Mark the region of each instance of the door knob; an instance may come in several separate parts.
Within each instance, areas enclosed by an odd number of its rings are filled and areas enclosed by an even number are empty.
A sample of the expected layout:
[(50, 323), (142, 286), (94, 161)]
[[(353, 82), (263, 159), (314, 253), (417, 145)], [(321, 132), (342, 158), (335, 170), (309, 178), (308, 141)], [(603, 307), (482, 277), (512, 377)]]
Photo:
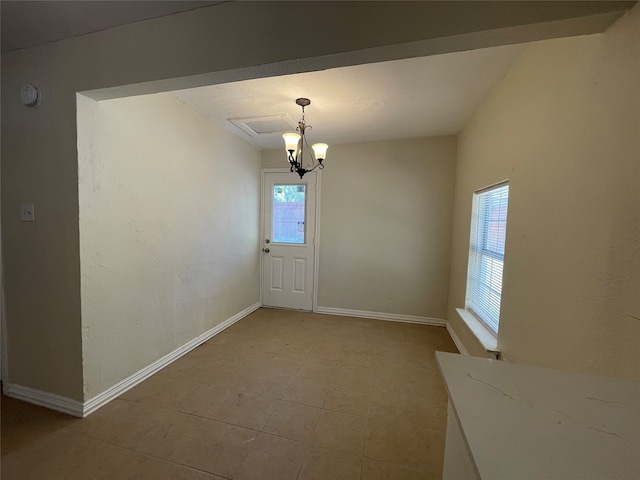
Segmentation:
[(269, 248), (263, 248), (263, 250), (265, 253), (269, 253), (270, 249), (269, 251)]

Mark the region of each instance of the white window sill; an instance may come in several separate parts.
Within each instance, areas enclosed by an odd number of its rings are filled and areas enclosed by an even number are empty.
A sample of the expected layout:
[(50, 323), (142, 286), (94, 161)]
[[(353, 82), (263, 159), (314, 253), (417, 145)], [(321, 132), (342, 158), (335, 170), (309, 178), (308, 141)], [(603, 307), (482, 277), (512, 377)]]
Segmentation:
[(479, 321), (473, 314), (466, 310), (458, 307), (456, 310), (461, 319), (465, 322), (471, 331), (486, 351), (496, 358), (499, 358), (500, 352), (497, 346), (497, 337), (493, 331), (492, 331)]

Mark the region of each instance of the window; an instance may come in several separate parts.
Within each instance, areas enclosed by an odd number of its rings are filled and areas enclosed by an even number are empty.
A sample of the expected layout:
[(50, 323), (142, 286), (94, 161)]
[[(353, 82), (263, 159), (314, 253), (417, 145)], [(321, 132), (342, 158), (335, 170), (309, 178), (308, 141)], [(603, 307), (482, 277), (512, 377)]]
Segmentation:
[(466, 308), (496, 335), (499, 327), (506, 230), (509, 188), (508, 183), (502, 183), (474, 193), (472, 215), (466, 297)]
[(284, 243), (305, 244), (305, 213), (306, 191), (304, 183), (297, 185), (274, 185), (272, 209), (272, 241), (275, 243)]

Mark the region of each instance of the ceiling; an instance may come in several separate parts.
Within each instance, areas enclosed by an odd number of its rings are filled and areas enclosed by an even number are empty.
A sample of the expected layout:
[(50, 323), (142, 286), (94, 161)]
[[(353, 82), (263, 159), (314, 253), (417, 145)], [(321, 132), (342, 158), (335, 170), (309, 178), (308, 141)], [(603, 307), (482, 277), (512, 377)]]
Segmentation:
[[(176, 98), (229, 131), (259, 148), (281, 148), (281, 132), (269, 135), (250, 135), (228, 120), (263, 116), (284, 115), (294, 127), (302, 111), (295, 103), (296, 97), (309, 97), (313, 103), (306, 109), (306, 122), (316, 127), (308, 133), (310, 142), (324, 141), (331, 144), (364, 142), (416, 137), (457, 134), (496, 84), (505, 74), (524, 47), (519, 44), (470, 51), (339, 68), (300, 74), (230, 83), (174, 92)], [(222, 3), (217, 1), (19, 1), (1, 0), (2, 52), (40, 45), (133, 22)], [(557, 6), (542, 2), (534, 8), (553, 9)], [(592, 4), (609, 2), (585, 2), (585, 15), (594, 14), (587, 8)], [(519, 3), (527, 10), (531, 1)]]
[(2, 0), (0, 4), (2, 52), (31, 47), (106, 29), (125, 24), (222, 3), (222, 1), (123, 1), (14, 1)]
[[(459, 132), (471, 114), (508, 69), (522, 47), (509, 46), (451, 54), (362, 65), (280, 77), (267, 78), (198, 88), (173, 93), (178, 99), (224, 128), (259, 148), (277, 148), (282, 145), (281, 132), (269, 135), (251, 136), (228, 120), (284, 114), (293, 130), (302, 112), (294, 100), (302, 96), (310, 98), (312, 103), (306, 110), (307, 121), (316, 128), (309, 133), (310, 141), (324, 141), (331, 144), (455, 134)], [(2, 52), (26, 48), (138, 21), (222, 3), (216, 1), (4, 1), (0, 2), (2, 22)]]
[(324, 142), (334, 144), (392, 140), (406, 138), (457, 134), (482, 101), (487, 97), (494, 86), (506, 73), (524, 47), (516, 45), (332, 69), (328, 70), (209, 86), (172, 92), (176, 98), (220, 126), (260, 148), (278, 148), (282, 146), (281, 132), (253, 137), (228, 120), (286, 114), (294, 127), (301, 116), (301, 109), (294, 103), (297, 97), (307, 97), (313, 102), (305, 110), (306, 121), (314, 127), (308, 134), (309, 142)]

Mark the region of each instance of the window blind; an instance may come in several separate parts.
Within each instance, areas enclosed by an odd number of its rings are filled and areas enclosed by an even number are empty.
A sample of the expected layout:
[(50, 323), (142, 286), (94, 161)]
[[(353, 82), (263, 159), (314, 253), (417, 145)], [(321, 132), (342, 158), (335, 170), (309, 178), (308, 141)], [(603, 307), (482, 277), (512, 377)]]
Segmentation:
[(497, 334), (499, 324), (505, 247), (509, 185), (504, 183), (476, 193), (473, 198), (469, 261), (467, 280), (466, 308)]

